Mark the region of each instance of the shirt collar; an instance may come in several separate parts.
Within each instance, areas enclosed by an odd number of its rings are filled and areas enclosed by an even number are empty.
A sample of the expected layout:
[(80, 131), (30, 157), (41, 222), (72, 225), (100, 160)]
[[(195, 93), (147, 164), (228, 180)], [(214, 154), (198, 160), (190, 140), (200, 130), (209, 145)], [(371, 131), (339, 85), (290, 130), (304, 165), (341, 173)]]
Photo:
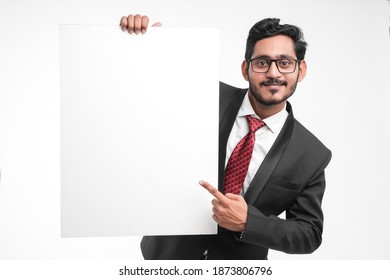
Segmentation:
[[(284, 109), (277, 113), (267, 118), (263, 119), (263, 120), (266, 125), (270, 130), (272, 133), (276, 133), (281, 130), (288, 116), (288, 113), (285, 105)], [(257, 116), (251, 104), (249, 99), (248, 92), (247, 92), (242, 103), (238, 113), (238, 117), (244, 117), (248, 115), (250, 115), (259, 119), (262, 119), (258, 116)]]

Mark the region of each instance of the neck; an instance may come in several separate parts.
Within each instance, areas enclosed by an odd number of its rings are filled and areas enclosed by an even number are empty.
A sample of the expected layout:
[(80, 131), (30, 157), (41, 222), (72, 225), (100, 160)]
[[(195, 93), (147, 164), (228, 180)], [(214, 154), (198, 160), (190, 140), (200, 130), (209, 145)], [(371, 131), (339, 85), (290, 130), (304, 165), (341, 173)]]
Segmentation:
[(249, 99), (252, 106), (255, 112), (261, 119), (265, 119), (269, 117), (278, 113), (284, 109), (286, 104), (286, 100), (278, 104), (272, 105), (266, 105), (262, 104), (255, 99), (252, 95), (253, 94), (249, 94)]

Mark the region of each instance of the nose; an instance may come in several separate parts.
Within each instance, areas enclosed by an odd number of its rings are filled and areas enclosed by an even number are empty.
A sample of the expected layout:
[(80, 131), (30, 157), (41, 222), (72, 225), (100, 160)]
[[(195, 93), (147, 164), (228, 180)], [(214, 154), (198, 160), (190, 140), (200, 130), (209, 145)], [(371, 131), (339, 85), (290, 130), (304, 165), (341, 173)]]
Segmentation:
[(269, 70), (268, 68), (267, 77), (270, 78), (277, 78), (281, 76), (281, 74), (278, 69), (276, 63), (276, 61), (272, 61)]

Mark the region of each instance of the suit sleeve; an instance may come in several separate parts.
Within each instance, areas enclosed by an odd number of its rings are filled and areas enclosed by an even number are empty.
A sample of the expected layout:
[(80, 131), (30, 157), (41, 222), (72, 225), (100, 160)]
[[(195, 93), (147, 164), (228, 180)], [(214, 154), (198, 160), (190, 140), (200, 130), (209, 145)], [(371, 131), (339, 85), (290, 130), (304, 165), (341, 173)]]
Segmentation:
[(331, 158), (331, 152), (329, 151), (328, 155), (321, 166), (314, 175), (304, 187), (292, 204), (286, 211), (286, 219), (281, 219), (276, 216), (272, 215), (267, 216), (255, 207), (248, 204), (248, 217), (245, 232), (239, 237), (237, 237), (240, 241), (292, 254), (302, 254), (311, 253), (319, 247), (322, 241), (323, 219), (323, 213), (321, 207), (321, 203), (325, 188), (325, 169)]

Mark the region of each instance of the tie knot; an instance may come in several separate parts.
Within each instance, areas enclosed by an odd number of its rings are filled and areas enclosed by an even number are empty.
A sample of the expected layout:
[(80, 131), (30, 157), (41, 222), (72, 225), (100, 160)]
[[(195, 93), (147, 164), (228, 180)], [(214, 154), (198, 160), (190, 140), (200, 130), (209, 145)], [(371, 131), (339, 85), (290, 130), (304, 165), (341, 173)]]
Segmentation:
[(248, 123), (250, 132), (255, 132), (263, 126), (266, 124), (263, 121), (248, 115), (247, 118)]

